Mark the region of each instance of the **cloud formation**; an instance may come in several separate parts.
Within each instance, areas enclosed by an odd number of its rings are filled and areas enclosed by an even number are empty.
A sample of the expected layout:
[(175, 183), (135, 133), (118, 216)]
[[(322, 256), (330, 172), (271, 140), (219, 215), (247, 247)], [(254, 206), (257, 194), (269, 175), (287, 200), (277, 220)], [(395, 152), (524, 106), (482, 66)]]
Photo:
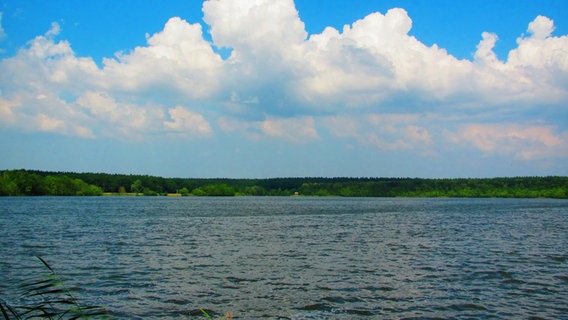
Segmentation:
[(168, 110), (168, 112), (171, 118), (171, 121), (166, 121), (163, 123), (166, 128), (183, 136), (186, 135), (209, 136), (213, 133), (210, 124), (206, 121), (202, 115), (179, 106), (177, 106)]
[[(428, 46), (409, 34), (413, 22), (404, 9), (394, 8), (385, 13), (372, 13), (338, 30), (329, 26), (320, 34), (308, 35), (292, 0), (208, 0), (203, 3), (204, 20), (210, 28), (211, 42), (205, 39), (201, 25), (172, 17), (161, 31), (147, 37), (147, 44), (105, 59), (100, 67), (89, 57), (77, 57), (68, 41), (59, 40), (60, 26), (56, 23), (44, 34), (33, 39), (14, 56), (0, 61), (0, 125), (23, 130), (53, 132), (93, 139), (100, 137), (141, 140), (151, 137), (197, 139), (214, 137), (216, 131), (239, 134), (248, 139), (279, 139), (295, 143), (337, 139), (385, 150), (411, 150), (434, 157), (445, 144), (470, 146), (485, 154), (504, 154), (527, 160), (555, 157), (568, 158), (568, 124), (554, 116), (566, 113), (568, 98), (568, 36), (553, 36), (554, 22), (541, 15), (529, 23), (526, 36), (522, 34), (504, 62), (493, 51), (499, 35), (484, 31), (471, 60), (459, 60), (437, 45)], [(229, 48), (230, 54), (225, 60), (213, 48)], [(5, 35), (0, 23), (0, 39)]]
[(183, 101), (190, 101), (211, 96), (217, 89), (218, 79), (222, 76), (221, 69), (222, 59), (214, 53), (210, 43), (204, 41), (200, 24), (190, 24), (178, 17), (169, 19), (162, 31), (147, 37), (147, 47), (138, 47), (129, 53), (119, 53), (116, 58), (108, 58), (103, 61), (104, 66), (102, 72), (104, 73), (106, 90), (151, 97), (155, 94), (174, 95), (174, 100)]
[(4, 40), (6, 38), (6, 34), (2, 26), (2, 20), (3, 12), (0, 12), (0, 41)]
[(485, 124), (471, 124), (463, 125), (457, 133), (453, 133), (449, 140), (456, 143), (467, 144), (471, 143), (486, 154), (497, 154), (512, 155), (517, 158), (525, 160), (531, 160), (555, 157), (568, 157), (568, 148), (566, 148), (566, 141), (568, 141), (568, 132), (558, 133), (554, 126), (544, 125), (525, 125), (504, 123), (495, 125)]

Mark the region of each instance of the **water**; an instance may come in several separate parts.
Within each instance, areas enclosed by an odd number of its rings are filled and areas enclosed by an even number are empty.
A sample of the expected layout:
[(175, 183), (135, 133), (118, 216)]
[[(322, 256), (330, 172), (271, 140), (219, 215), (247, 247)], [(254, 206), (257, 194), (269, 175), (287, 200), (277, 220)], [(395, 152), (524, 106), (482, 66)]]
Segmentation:
[(271, 197), (203, 198), (129, 197), (43, 197), (39, 198), (0, 198), (0, 297), (9, 302), (17, 301), (18, 282), (43, 269), (33, 255), (41, 256), (50, 263), (85, 304), (104, 305), (115, 319), (198, 318), (202, 307), (218, 317), (228, 310), (239, 319), (355, 319), (451, 318), (458, 319), (485, 318), (506, 319), (517, 318), (568, 319), (568, 201), (535, 199), (410, 199)]

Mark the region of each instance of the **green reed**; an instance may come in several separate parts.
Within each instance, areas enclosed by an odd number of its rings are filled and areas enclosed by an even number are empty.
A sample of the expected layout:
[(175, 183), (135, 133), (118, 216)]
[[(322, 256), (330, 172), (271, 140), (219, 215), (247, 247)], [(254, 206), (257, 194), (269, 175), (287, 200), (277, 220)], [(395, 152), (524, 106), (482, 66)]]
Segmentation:
[[(0, 312), (4, 320), (42, 319), (59, 320), (92, 319), (109, 319), (111, 318), (106, 309), (101, 306), (87, 306), (80, 304), (78, 300), (60, 277), (50, 265), (42, 257), (36, 257), (48, 271), (47, 274), (36, 275), (30, 278), (25, 280), (21, 286), (22, 292), (19, 300), (25, 304), (17, 307), (0, 298)], [(204, 309), (199, 309), (204, 317), (208, 319), (215, 319)], [(223, 317), (217, 319), (232, 320), (234, 316), (228, 311)]]
[(0, 310), (4, 319), (64, 319), (68, 320), (83, 319), (109, 319), (110, 317), (105, 309), (100, 306), (87, 306), (80, 304), (52, 267), (41, 257), (37, 257), (41, 262), (48, 272), (47, 274), (34, 276), (32, 278), (25, 280), (21, 287), (23, 292), (20, 298), (26, 303), (22, 306), (13, 306), (0, 299)]
[[(233, 318), (232, 313), (228, 312), (226, 312), (224, 318), (220, 318), (218, 319), (232, 320)], [(207, 319), (214, 319), (206, 310), (202, 309), (200, 309), (200, 310)]]

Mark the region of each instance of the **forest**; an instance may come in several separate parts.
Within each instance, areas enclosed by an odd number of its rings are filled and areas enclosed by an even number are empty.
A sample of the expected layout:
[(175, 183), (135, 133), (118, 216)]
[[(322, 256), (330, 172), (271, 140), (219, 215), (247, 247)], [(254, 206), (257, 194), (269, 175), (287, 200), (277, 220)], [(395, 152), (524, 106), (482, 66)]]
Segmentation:
[(338, 177), (334, 178), (316, 177), (304, 177), (253, 179), (206, 178), (167, 178), (157, 176), (95, 173), (56, 172), (20, 169), (0, 171), (0, 196), (99, 196), (103, 195), (158, 196), (173, 195), (184, 196), (316, 196), (367, 197), (461, 197), (470, 198), (474, 197), (485, 198), (553, 198), (568, 199), (568, 177), (553, 176), (541, 177), (458, 178), (441, 178), (437, 179), (415, 178), (360, 178)]

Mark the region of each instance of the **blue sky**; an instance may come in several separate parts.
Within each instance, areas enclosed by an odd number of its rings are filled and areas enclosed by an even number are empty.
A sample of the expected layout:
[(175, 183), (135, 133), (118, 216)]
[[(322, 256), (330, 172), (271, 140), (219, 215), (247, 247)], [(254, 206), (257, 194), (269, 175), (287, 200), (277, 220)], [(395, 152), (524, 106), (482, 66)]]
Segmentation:
[(383, 177), (477, 177), (543, 175), (568, 175), (568, 5), (563, 1), (302, 1), (298, 0), (120, 1), (18, 1), (0, 2), (0, 169), (22, 168), (48, 170), (132, 173), (185, 177), (378, 176)]

